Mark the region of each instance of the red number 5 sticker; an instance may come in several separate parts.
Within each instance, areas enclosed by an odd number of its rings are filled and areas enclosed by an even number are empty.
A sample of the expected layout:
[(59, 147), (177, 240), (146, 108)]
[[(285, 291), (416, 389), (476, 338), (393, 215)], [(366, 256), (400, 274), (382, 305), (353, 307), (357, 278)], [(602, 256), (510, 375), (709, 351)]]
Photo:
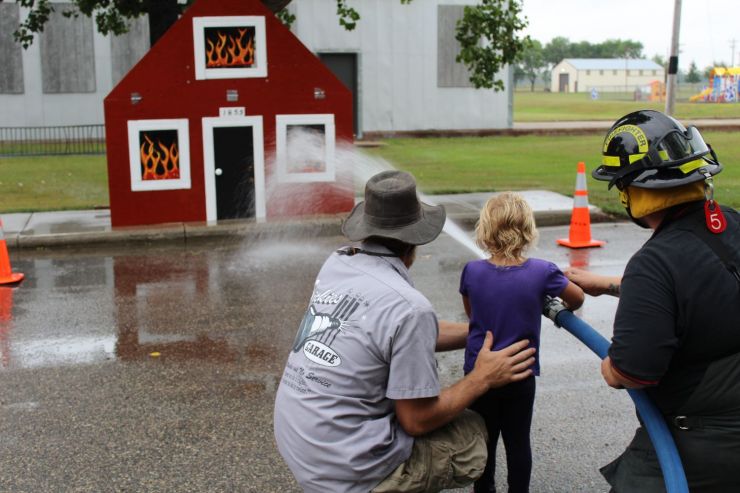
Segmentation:
[(717, 234), (723, 232), (726, 228), (726, 220), (718, 204), (712, 200), (707, 200), (704, 205), (706, 224), (710, 232)]

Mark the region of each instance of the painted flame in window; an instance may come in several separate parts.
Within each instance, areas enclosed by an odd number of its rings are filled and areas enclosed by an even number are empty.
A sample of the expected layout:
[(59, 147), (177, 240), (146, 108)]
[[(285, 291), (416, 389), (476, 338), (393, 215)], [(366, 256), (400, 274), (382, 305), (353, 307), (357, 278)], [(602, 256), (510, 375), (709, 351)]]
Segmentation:
[(219, 30), (217, 33), (218, 40), (206, 39), (207, 48), (206, 57), (206, 68), (218, 68), (249, 67), (254, 64), (254, 40), (253, 36), (245, 40), (247, 28), (239, 28), (237, 36), (222, 34)]
[(148, 135), (143, 135), (145, 142), (141, 143), (140, 153), (142, 168), (142, 180), (180, 179), (179, 162), (179, 153), (176, 141), (171, 143), (169, 147), (164, 144), (159, 140), (155, 143), (150, 139)]

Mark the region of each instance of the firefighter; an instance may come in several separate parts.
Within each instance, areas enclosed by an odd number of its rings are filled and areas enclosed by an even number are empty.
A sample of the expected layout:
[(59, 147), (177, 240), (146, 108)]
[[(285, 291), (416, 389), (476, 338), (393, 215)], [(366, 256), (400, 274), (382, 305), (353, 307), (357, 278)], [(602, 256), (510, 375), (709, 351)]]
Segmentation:
[[(714, 176), (723, 169), (716, 155), (694, 126), (687, 127), (661, 112), (643, 109), (618, 119), (604, 139), (602, 164), (591, 173), (594, 178), (618, 189), (621, 201), (632, 221), (653, 230), (652, 236), (630, 260), (621, 279), (574, 269), (565, 274), (591, 295), (608, 294), (619, 296), (611, 347), (600, 368), (606, 383), (615, 388), (644, 388), (665, 417), (676, 442), (692, 493), (740, 491), (740, 347), (740, 223), (736, 209), (720, 206), (715, 199)], [(616, 493), (666, 491), (657, 456), (644, 428), (639, 427), (623, 455), (600, 470)]]

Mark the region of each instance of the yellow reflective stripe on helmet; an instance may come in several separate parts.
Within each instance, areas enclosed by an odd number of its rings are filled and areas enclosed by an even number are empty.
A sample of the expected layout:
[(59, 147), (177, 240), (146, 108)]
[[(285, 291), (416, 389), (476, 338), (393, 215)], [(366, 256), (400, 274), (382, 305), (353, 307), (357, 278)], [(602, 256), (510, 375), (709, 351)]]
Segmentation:
[[(606, 166), (617, 167), (621, 166), (620, 156), (602, 156), (602, 164)], [(634, 154), (629, 156), (629, 163), (631, 164), (641, 159), (645, 156), (645, 153)]]
[(639, 153), (646, 153), (648, 150), (648, 140), (643, 130), (639, 126), (627, 124), (619, 126), (608, 134), (605, 140), (602, 152), (606, 152), (609, 144), (614, 137), (622, 133), (629, 133), (636, 139), (638, 146)]
[(702, 159), (697, 159), (684, 164), (678, 167), (685, 175), (699, 168), (704, 165), (705, 165), (705, 161)]
[[(699, 168), (705, 164), (704, 159), (697, 159), (684, 164), (678, 167), (685, 175)], [(602, 156), (602, 165), (610, 167), (617, 167), (621, 166), (620, 158), (617, 156)], [(629, 156), (630, 164), (642, 158), (646, 154), (635, 154)], [(661, 151), (661, 157), (663, 155), (666, 151)]]

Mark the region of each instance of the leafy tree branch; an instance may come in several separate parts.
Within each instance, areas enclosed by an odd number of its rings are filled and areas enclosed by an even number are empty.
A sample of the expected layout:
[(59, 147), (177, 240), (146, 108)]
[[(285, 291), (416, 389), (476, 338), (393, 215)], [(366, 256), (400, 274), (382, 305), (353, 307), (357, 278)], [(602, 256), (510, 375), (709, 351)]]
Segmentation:
[(478, 6), (465, 6), (463, 18), (458, 22), (456, 38), (461, 45), (461, 51), (456, 60), (465, 64), (471, 72), (470, 81), (478, 88), (492, 88), (496, 91), (504, 90), (504, 82), (496, 77), (502, 70), (505, 65), (515, 63), (529, 41), (529, 36), (520, 37), (518, 33), (526, 27), (528, 21), (521, 16), (522, 9), (518, 0), (483, 0)]

